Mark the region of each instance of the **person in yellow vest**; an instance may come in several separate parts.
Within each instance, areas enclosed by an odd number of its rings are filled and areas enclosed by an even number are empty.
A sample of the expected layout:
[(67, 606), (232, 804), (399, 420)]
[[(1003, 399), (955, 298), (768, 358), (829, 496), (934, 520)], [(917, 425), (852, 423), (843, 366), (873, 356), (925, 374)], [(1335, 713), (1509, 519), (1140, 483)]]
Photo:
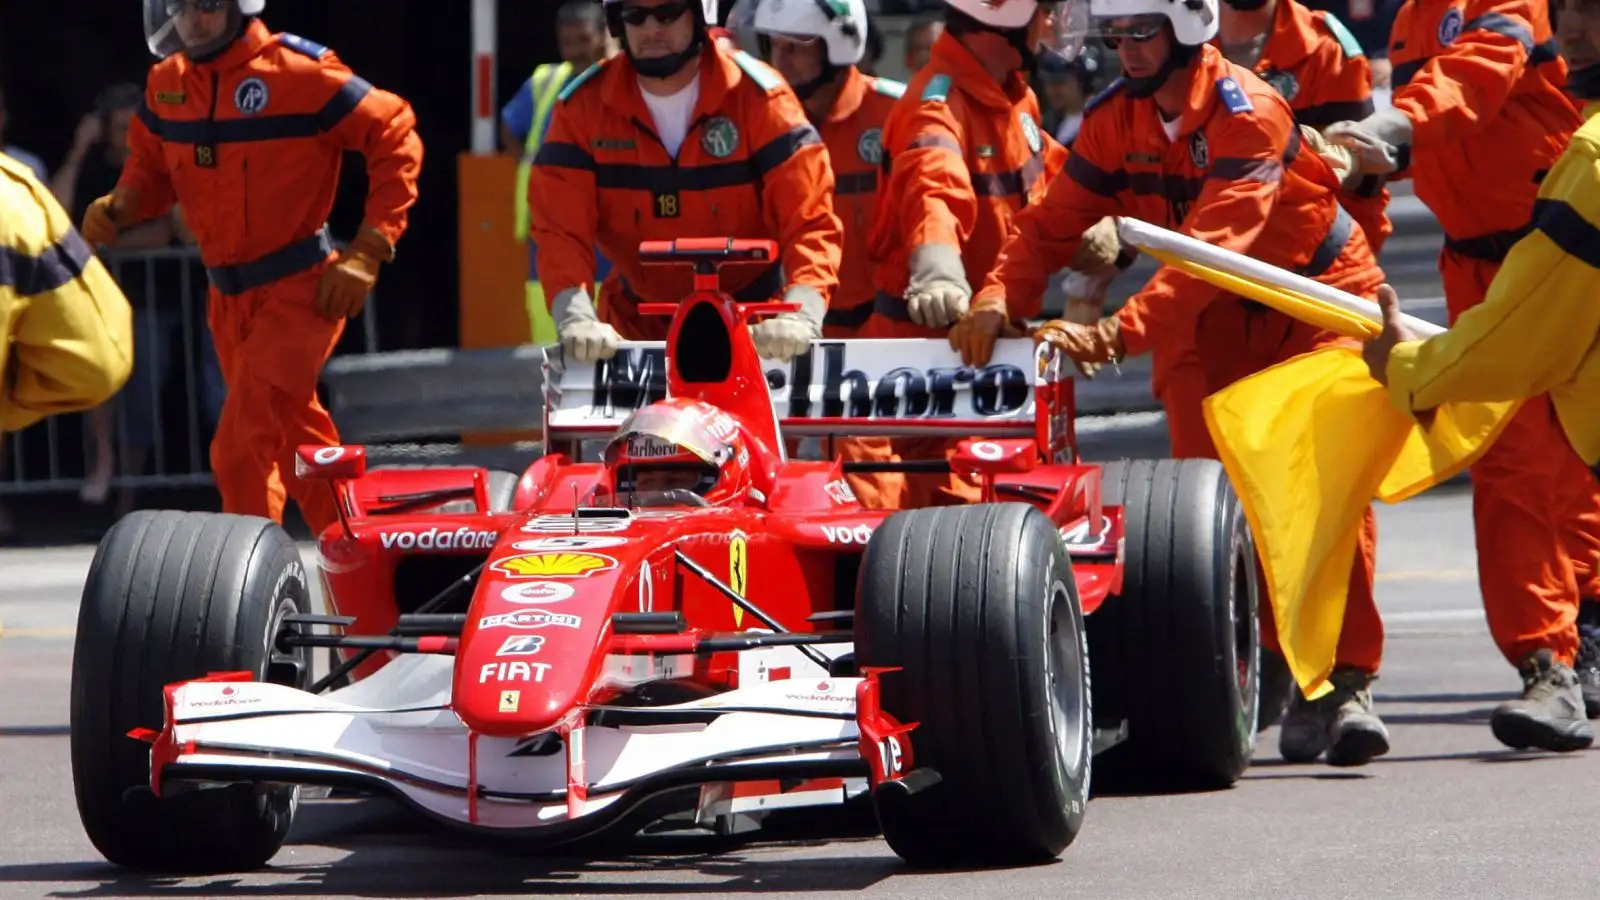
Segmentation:
[[(536, 268), (537, 249), (528, 239), (529, 224), (528, 185), (533, 161), (544, 139), (556, 101), (571, 78), (618, 52), (615, 41), (608, 33), (601, 4), (598, 0), (568, 0), (557, 10), (557, 39), (562, 62), (540, 64), (500, 113), (503, 150), (520, 156), (514, 197), (516, 241), (527, 245), (529, 256), (526, 290), (526, 306), (532, 328), (530, 337), (535, 344), (548, 345), (557, 342), (556, 328), (550, 316)], [(610, 267), (608, 262), (597, 254), (597, 282), (604, 279)]]
[(93, 409), (108, 401), (123, 387), (130, 375), (133, 357), (132, 310), (127, 298), (53, 195), (26, 164), (0, 152), (0, 434), (20, 431), (50, 416)]

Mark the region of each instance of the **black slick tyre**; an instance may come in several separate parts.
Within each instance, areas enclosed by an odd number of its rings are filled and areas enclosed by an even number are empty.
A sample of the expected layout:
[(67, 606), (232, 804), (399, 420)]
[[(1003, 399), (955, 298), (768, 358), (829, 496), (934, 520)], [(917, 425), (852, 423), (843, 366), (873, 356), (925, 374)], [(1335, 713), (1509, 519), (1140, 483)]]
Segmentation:
[(861, 566), (854, 634), (857, 665), (903, 667), (880, 677), (882, 708), (902, 723), (919, 723), (906, 737), (913, 757), (906, 785), (922, 785), (911, 791), (887, 783), (874, 797), (880, 826), (891, 849), (915, 867), (1023, 865), (1056, 858), (1073, 842), (1082, 827), (1087, 804), (1093, 741), (1087, 647), (1074, 574), (1057, 530), (1046, 516), (1028, 504), (1004, 503), (901, 511), (887, 518), (870, 539)]
[(1209, 459), (1117, 460), (1103, 465), (1103, 504), (1124, 509), (1125, 567), (1120, 594), (1109, 597), (1086, 621), (1094, 676), (1094, 704), (1100, 728), (1125, 720), (1128, 736), (1097, 759), (1099, 784), (1116, 789), (1205, 790), (1232, 786), (1248, 766), (1255, 748), (1260, 698), (1259, 582), (1256, 577), (1255, 548), (1243, 511), (1221, 464)]
[(218, 671), (251, 671), (260, 680), (306, 688), (312, 675), (307, 650), (279, 654), (273, 647), (283, 615), (310, 611), (308, 578), (295, 542), (278, 525), (262, 518), (225, 514), (140, 510), (117, 521), (100, 542), (82, 595), (73, 658), (70, 725), (71, 761), (77, 807), (87, 836), (106, 859), (125, 868), (156, 872), (237, 872), (260, 868), (277, 853), (289, 831), (297, 804), (298, 788), (239, 785), (179, 792), (158, 800), (149, 790), (150, 744), (127, 736), (132, 728), (162, 729), (164, 685)]

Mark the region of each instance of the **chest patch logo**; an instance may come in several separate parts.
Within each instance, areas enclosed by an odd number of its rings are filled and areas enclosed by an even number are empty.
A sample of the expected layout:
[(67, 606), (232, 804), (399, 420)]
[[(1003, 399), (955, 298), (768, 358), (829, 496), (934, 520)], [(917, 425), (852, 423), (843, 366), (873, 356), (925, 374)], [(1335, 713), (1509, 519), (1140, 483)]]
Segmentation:
[(1450, 46), (1459, 36), (1463, 27), (1463, 16), (1459, 8), (1452, 8), (1445, 14), (1438, 27), (1437, 37), (1441, 46)]
[(246, 79), (239, 84), (234, 93), (234, 104), (240, 113), (246, 115), (254, 115), (265, 109), (268, 104), (269, 96), (268, 88), (263, 80), (257, 77), (252, 77)]
[(1296, 77), (1290, 72), (1278, 70), (1270, 70), (1263, 74), (1263, 79), (1270, 85), (1287, 101), (1292, 101), (1296, 97), (1300, 86)]
[(1030, 114), (1023, 112), (1020, 116), (1020, 121), (1028, 146), (1033, 153), (1039, 153), (1042, 146), (1042, 141), (1039, 129)]
[(1189, 144), (1189, 152), (1191, 161), (1196, 168), (1203, 169), (1209, 165), (1209, 148), (1204, 132), (1197, 132), (1192, 135)]
[(871, 128), (862, 133), (858, 140), (857, 149), (859, 157), (866, 163), (876, 166), (880, 164), (882, 159), (882, 130), (878, 128)]
[(739, 144), (739, 132), (735, 124), (726, 117), (718, 116), (707, 122), (702, 135), (701, 144), (705, 152), (714, 158), (726, 158), (735, 152)]

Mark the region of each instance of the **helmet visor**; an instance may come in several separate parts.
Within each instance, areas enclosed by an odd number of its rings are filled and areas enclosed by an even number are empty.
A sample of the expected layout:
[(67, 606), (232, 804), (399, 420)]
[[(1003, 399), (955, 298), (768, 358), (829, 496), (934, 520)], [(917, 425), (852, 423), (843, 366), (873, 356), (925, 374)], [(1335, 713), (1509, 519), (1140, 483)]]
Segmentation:
[(183, 52), (200, 55), (222, 46), (235, 34), (240, 18), (238, 0), (143, 0), (145, 34), (150, 51), (157, 57), (164, 59), (176, 53)]
[(1044, 21), (1037, 24), (1035, 52), (1065, 62), (1073, 62), (1082, 52), (1091, 24), (1088, 0), (1064, 0), (1064, 2), (1044, 2), (1039, 5), (1044, 13)]
[(718, 438), (701, 416), (677, 408), (652, 406), (639, 410), (623, 423), (605, 449), (604, 458), (606, 464), (648, 462), (652, 457), (664, 460), (685, 451), (706, 464), (719, 468), (734, 456), (733, 445)]

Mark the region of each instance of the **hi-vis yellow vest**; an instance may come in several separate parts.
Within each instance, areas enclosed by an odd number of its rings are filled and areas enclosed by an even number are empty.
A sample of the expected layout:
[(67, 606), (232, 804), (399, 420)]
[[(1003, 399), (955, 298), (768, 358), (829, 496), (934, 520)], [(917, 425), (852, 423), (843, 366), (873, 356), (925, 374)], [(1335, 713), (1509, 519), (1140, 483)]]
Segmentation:
[(540, 147), (548, 120), (562, 88), (574, 72), (571, 63), (564, 62), (559, 64), (549, 63), (538, 66), (531, 77), (534, 108), (523, 152), (518, 165), (515, 199), (516, 207), (515, 227), (516, 241), (527, 241), (529, 226), (529, 210), (527, 196), (532, 164)]

